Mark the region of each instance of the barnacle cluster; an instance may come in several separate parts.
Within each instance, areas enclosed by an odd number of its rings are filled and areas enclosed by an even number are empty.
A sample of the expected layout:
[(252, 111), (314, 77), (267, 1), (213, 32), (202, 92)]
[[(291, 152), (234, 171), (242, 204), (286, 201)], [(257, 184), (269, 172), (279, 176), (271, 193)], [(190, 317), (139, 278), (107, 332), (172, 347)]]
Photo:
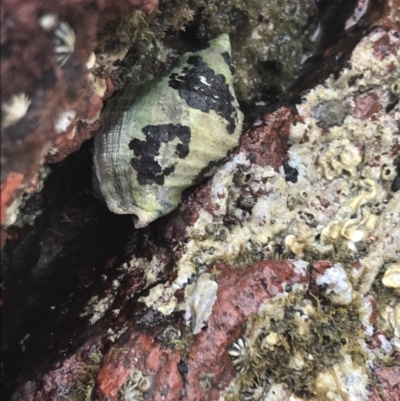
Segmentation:
[[(321, 304), (318, 298), (306, 298), (301, 290), (284, 295), (279, 299), (268, 301), (262, 305), (257, 313), (251, 316), (247, 322), (243, 337), (238, 339), (229, 352), (232, 363), (240, 373), (223, 393), (222, 397), (225, 401), (239, 399), (260, 400), (262, 396), (274, 391), (281, 386), (297, 400), (308, 399), (338, 400), (343, 394), (353, 400), (355, 396), (363, 397), (369, 393), (366, 387), (370, 379), (368, 370), (365, 366), (357, 364), (366, 354), (358, 342), (366, 336), (359, 328), (359, 316), (358, 307), (362, 299), (357, 300), (351, 308), (339, 308)], [(347, 372), (354, 384), (353, 389), (347, 389), (342, 392), (342, 386), (339, 382), (346, 378), (343, 372)], [(335, 376), (338, 382), (334, 384)]]
[(129, 378), (123, 386), (119, 390), (119, 394), (118, 401), (139, 401), (143, 399), (143, 394), (150, 389), (152, 385), (152, 381), (151, 376), (144, 375), (141, 371), (133, 369), (129, 374)]
[[(400, 111), (398, 105), (388, 113), (381, 111), (372, 119), (362, 119), (346, 111), (354, 107), (354, 92), (369, 90), (373, 92), (380, 86), (379, 80), (369, 82), (362, 80), (359, 87), (349, 86), (354, 76), (364, 71), (367, 77), (369, 69), (385, 71), (391, 65), (395, 65), (392, 75), (383, 90), (389, 90), (400, 73), (399, 59), (392, 54), (383, 60), (374, 59), (372, 43), (366, 38), (357, 48), (353, 57), (363, 61), (363, 69), (345, 69), (339, 80), (328, 79), (326, 83), (312, 90), (297, 107), (304, 122), (298, 122), (291, 127), (288, 165), (298, 171), (296, 182), (287, 181), (283, 171), (277, 172), (270, 168), (262, 168), (240, 153), (215, 174), (211, 186), (214, 210), (212, 214), (202, 211), (196, 224), (188, 230), (195, 241), (187, 245), (193, 264), (211, 265), (216, 259), (238, 265), (243, 258), (247, 262), (266, 258), (295, 257), (310, 259), (328, 258), (342, 263), (351, 280), (360, 280), (362, 292), (367, 291), (383, 263), (395, 263), (399, 257), (400, 230), (399, 191), (392, 191), (390, 183), (397, 178), (396, 145), (396, 135)], [(330, 100), (339, 101), (345, 106), (340, 107), (342, 126), (331, 115), (325, 116), (323, 109), (317, 107), (321, 102), (329, 104)], [(217, 233), (221, 225), (225, 225), (226, 243), (219, 243), (209, 232)], [(348, 270), (355, 259), (359, 259), (362, 266), (358, 271)], [(388, 232), (394, 241), (385, 241)], [(316, 107), (320, 111), (316, 120), (315, 115)], [(188, 271), (186, 259), (184, 269)]]
[[(176, 265), (176, 278), (171, 287), (150, 294), (145, 301), (164, 312), (163, 303), (172, 305), (174, 292), (220, 261), (239, 267), (263, 259), (295, 258), (297, 263), (328, 259), (334, 263), (318, 280), (324, 301), (294, 290), (289, 295), (271, 302), (250, 318), (242, 335), (243, 347), (239, 342), (231, 350), (232, 361), (241, 371), (223, 395), (225, 400), (242, 399), (253, 386), (262, 397), (275, 391), (307, 399), (356, 400), (366, 398), (368, 391), (369, 373), (364, 361), (387, 360), (399, 344), (396, 338), (399, 310), (394, 296), (398, 279), (397, 263), (400, 257), (400, 192), (394, 184), (398, 176), (398, 122), (400, 118), (399, 102), (386, 108), (394, 84), (400, 77), (400, 52), (380, 58), (375, 57), (375, 41), (387, 34), (392, 42), (400, 43), (397, 36), (378, 29), (357, 46), (349, 63), (338, 79), (331, 78), (308, 93), (297, 107), (301, 119), (290, 127), (290, 145), (287, 163), (279, 171), (258, 165), (244, 152), (239, 152), (216, 173), (208, 184), (212, 205), (199, 210), (196, 222), (186, 230), (190, 240), (182, 248), (181, 256)], [(387, 351), (373, 352), (365, 347), (373, 328), (368, 320), (367, 294), (372, 284), (386, 306), (382, 320), (390, 337), (381, 341)], [(370, 118), (353, 113), (361, 95), (376, 98), (376, 93), (381, 94), (382, 107)], [(222, 225), (226, 228), (223, 241), (218, 240)], [(389, 284), (384, 293), (377, 290), (382, 284)], [(343, 104), (329, 109), (326, 104)], [(354, 388), (349, 387), (349, 380), (354, 380)], [(287, 178), (288, 170), (297, 172)], [(360, 331), (360, 319), (366, 330)]]
[(101, 367), (101, 363), (103, 359), (102, 351), (98, 350), (90, 353), (88, 357), (86, 362), (81, 369), (77, 372), (76, 389), (70, 394), (68, 399), (71, 399), (75, 401), (90, 401), (92, 396), (93, 389), (94, 389), (96, 380), (96, 376)]

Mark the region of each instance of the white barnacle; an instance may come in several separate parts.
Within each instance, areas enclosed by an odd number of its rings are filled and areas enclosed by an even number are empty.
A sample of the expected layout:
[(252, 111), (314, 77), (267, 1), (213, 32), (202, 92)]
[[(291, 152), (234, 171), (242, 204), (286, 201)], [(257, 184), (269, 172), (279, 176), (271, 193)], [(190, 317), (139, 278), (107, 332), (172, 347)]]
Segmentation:
[(19, 122), (26, 114), (31, 102), (25, 93), (20, 93), (14, 95), (7, 101), (2, 105), (2, 121), (1, 125), (3, 129), (12, 126)]
[(62, 134), (60, 133), (66, 132), (69, 127), (74, 119), (76, 115), (75, 111), (71, 109), (67, 109), (60, 115), (55, 124), (55, 129), (57, 134)]
[(39, 18), (39, 25), (46, 31), (51, 31), (55, 27), (58, 22), (58, 16), (55, 14), (46, 14)]
[(394, 288), (400, 288), (400, 263), (395, 263), (388, 266), (382, 279), (382, 282), (385, 287)]
[(248, 346), (245, 340), (240, 337), (233, 345), (228, 352), (231, 357), (232, 363), (238, 372), (243, 373), (247, 371), (250, 365), (250, 351)]
[(68, 23), (64, 22), (59, 24), (54, 33), (55, 37), (53, 42), (56, 55), (57, 62), (63, 67), (73, 53), (75, 48), (75, 41), (76, 39), (74, 30), (70, 27)]
[(96, 60), (96, 56), (94, 52), (91, 52), (87, 61), (86, 64), (87, 69), (90, 70), (95, 66)]
[(262, 397), (264, 393), (267, 383), (265, 378), (263, 377), (256, 376), (254, 380), (252, 381), (251, 385), (247, 387), (242, 390), (241, 395), (244, 401), (252, 401), (261, 400)]
[(138, 370), (132, 370), (130, 373), (129, 378), (123, 386), (119, 390), (119, 396), (118, 401), (139, 401), (143, 399), (143, 392), (147, 391), (151, 388), (152, 382), (151, 378), (148, 376), (143, 376), (142, 372)]
[(357, 175), (357, 168), (361, 162), (362, 158), (359, 149), (347, 139), (333, 141), (329, 144), (328, 148), (323, 151), (323, 153), (318, 160), (319, 165), (326, 179), (330, 181), (340, 176), (345, 172), (349, 174), (351, 178), (355, 178)]
[(327, 268), (325, 272), (317, 277), (316, 284), (319, 286), (325, 286), (325, 296), (330, 299), (333, 305), (349, 305), (353, 298), (353, 288), (351, 283), (343, 267), (340, 263), (336, 263), (333, 267)]
[(128, 381), (128, 382), (123, 385), (120, 389), (119, 392), (119, 396), (118, 400), (121, 401), (138, 401), (142, 400), (142, 395), (140, 391)]
[(152, 382), (150, 378), (151, 377), (146, 376), (144, 378), (143, 376), (139, 382), (139, 389), (141, 392), (145, 392), (149, 390), (151, 388)]

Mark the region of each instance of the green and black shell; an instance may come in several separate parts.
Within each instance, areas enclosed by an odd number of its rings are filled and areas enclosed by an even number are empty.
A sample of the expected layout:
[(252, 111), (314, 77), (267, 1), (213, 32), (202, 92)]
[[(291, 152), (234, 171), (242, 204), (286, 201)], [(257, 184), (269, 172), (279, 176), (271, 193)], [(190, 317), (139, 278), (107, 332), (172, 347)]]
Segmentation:
[(140, 86), (128, 85), (122, 93), (109, 100), (102, 115), (102, 131), (95, 137), (94, 154), (94, 180), (110, 210), (118, 214), (133, 214), (136, 228), (142, 227), (177, 208), (183, 190), (201, 181), (215, 172), (219, 165), (228, 160), (230, 152), (238, 143), (242, 128), (243, 116), (233, 90), (233, 76), (234, 70), (230, 54), (229, 35), (223, 34), (210, 42), (209, 48), (193, 53), (186, 53), (172, 70)]

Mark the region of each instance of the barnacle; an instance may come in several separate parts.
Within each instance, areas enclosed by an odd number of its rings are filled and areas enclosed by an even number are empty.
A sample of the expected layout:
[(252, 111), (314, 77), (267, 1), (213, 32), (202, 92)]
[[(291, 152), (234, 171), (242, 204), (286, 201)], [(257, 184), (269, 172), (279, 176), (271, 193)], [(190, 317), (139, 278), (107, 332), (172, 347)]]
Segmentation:
[(381, 175), (381, 179), (385, 181), (392, 181), (396, 176), (397, 175), (396, 168), (395, 166), (389, 166), (385, 164), (382, 167)]
[(7, 128), (15, 124), (23, 118), (26, 114), (31, 102), (25, 93), (20, 93), (15, 95), (14, 95), (7, 101), (2, 105), (2, 123), (1, 125), (3, 129)]
[(57, 134), (59, 134), (65, 132), (70, 126), (76, 115), (75, 111), (71, 109), (66, 109), (65, 111), (61, 113), (55, 124), (55, 130)]
[(244, 209), (250, 210), (255, 204), (255, 199), (251, 194), (247, 194), (245, 195), (240, 197), (239, 200), (239, 206), (243, 208)]
[(400, 289), (400, 263), (394, 263), (389, 265), (382, 279), (382, 283), (387, 287)]
[(147, 391), (151, 388), (152, 382), (151, 378), (148, 376), (144, 376), (142, 372), (134, 369), (130, 373), (129, 378), (125, 384), (119, 389), (119, 396), (118, 401), (139, 401), (143, 399), (143, 393)]
[(360, 163), (362, 159), (358, 148), (351, 143), (348, 139), (338, 140), (332, 141), (329, 145), (323, 152), (319, 159), (319, 164), (326, 179), (331, 180), (340, 176), (345, 172), (349, 174), (351, 178), (355, 178), (357, 174), (357, 167)]
[(90, 70), (93, 68), (96, 62), (96, 56), (94, 52), (91, 52), (87, 61), (86, 64), (87, 69)]
[(145, 392), (149, 390), (151, 388), (152, 382), (150, 378), (148, 377), (142, 377), (139, 382), (139, 383), (138, 387), (141, 392)]
[(55, 27), (58, 22), (58, 16), (55, 14), (46, 14), (39, 18), (39, 25), (46, 31), (50, 31)]
[(313, 114), (317, 124), (323, 128), (327, 129), (332, 126), (339, 125), (343, 122), (346, 114), (346, 109), (342, 102), (336, 99), (332, 99), (330, 100), (323, 100), (317, 103), (313, 110)]
[(173, 346), (178, 344), (182, 336), (181, 331), (177, 329), (172, 326), (167, 326), (163, 331), (162, 333), (157, 336), (157, 340), (167, 346)]
[(228, 35), (223, 34), (210, 42), (210, 47), (195, 53), (184, 53), (179, 64), (172, 70), (139, 87), (133, 83), (127, 86), (122, 95), (109, 100), (102, 116), (102, 132), (95, 137), (94, 156), (94, 186), (98, 189), (111, 211), (118, 214), (133, 214), (136, 228), (145, 226), (176, 208), (183, 190), (192, 185), (198, 183), (215, 172), (219, 165), (228, 159), (232, 148), (237, 145), (241, 131), (243, 117), (233, 89), (233, 67), (230, 55), (230, 41)]
[(70, 27), (68, 23), (64, 22), (59, 24), (54, 33), (55, 36), (53, 42), (56, 55), (57, 62), (63, 67), (73, 53), (75, 49), (75, 41), (76, 39), (74, 30)]
[(249, 171), (246, 171), (240, 170), (234, 175), (233, 180), (233, 181), (236, 185), (241, 186), (243, 186), (249, 184), (253, 178), (253, 174)]
[(298, 220), (294, 220), (289, 226), (287, 230), (290, 234), (285, 237), (284, 242), (287, 251), (291, 252), (300, 257), (302, 257), (307, 250), (311, 249), (311, 245), (314, 238), (314, 235), (312, 231)]
[(251, 356), (250, 355), (250, 350), (246, 342), (243, 338), (239, 338), (233, 345), (228, 352), (231, 357), (232, 363), (238, 372), (243, 373), (247, 371), (250, 365)]
[(242, 399), (245, 401), (256, 401), (260, 400), (264, 393), (267, 383), (266, 379), (258, 376), (256, 376), (256, 377), (251, 384), (251, 385), (245, 388), (241, 391)]

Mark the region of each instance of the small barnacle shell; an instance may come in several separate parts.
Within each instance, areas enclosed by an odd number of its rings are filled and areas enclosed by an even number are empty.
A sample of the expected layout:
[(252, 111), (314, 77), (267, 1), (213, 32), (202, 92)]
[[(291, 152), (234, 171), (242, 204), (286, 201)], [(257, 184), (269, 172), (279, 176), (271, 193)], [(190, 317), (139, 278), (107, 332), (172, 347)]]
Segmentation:
[(134, 214), (135, 227), (142, 227), (177, 208), (183, 190), (201, 181), (215, 172), (219, 165), (228, 159), (230, 152), (237, 144), (241, 132), (243, 117), (233, 89), (233, 68), (230, 56), (230, 43), (228, 35), (224, 34), (210, 42), (210, 47), (195, 53), (186, 53), (175, 68), (149, 82), (139, 87), (129, 84), (121, 95), (109, 100), (102, 116), (102, 131), (95, 137), (94, 154), (94, 186), (98, 187), (110, 210), (118, 214)]
[(2, 105), (2, 120), (1, 127), (4, 129), (10, 126), (14, 125), (23, 118), (26, 114), (31, 102), (28, 97), (24, 93), (20, 93), (12, 96), (9, 100)]
[(56, 58), (58, 63), (63, 67), (73, 53), (75, 49), (75, 41), (76, 39), (74, 30), (70, 27), (68, 23), (62, 21), (54, 31), (55, 36), (53, 41), (54, 45), (54, 50), (56, 54)]
[(382, 279), (382, 283), (387, 287), (392, 288), (399, 288), (400, 290), (400, 263), (395, 263), (390, 265), (389, 265)]
[(58, 16), (55, 14), (44, 14), (39, 20), (39, 25), (46, 31), (50, 31), (55, 27), (58, 22)]
[(124, 385), (119, 389), (119, 394), (118, 401), (139, 401), (143, 399), (142, 394), (143, 392), (148, 390), (151, 386), (151, 381), (147, 376), (143, 376), (142, 372), (137, 370), (131, 371), (128, 379)]
[(87, 61), (86, 64), (87, 69), (90, 70), (95, 66), (96, 60), (96, 56), (94, 52), (91, 52)]
[(246, 341), (240, 337), (233, 345), (228, 352), (231, 357), (232, 363), (238, 372), (243, 373), (247, 371), (250, 365), (250, 351)]
[(145, 392), (149, 390), (151, 388), (152, 382), (151, 380), (147, 375), (140, 380), (138, 387), (141, 392)]
[(396, 176), (397, 175), (396, 166), (389, 166), (386, 164), (385, 163), (382, 167), (381, 175), (381, 179), (385, 181), (392, 181)]

